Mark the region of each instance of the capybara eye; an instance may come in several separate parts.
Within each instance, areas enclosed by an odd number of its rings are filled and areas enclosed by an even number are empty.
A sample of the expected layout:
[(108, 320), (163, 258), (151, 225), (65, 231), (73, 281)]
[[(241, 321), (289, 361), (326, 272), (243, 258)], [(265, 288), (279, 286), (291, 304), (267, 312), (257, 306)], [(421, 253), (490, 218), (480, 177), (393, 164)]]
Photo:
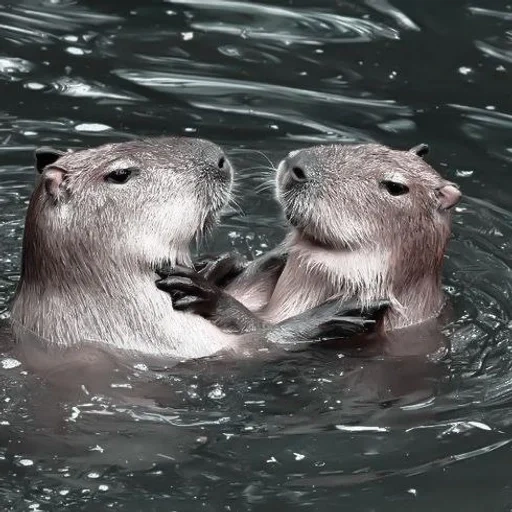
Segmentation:
[(384, 180), (379, 183), (393, 196), (397, 196), (406, 194), (409, 192), (409, 188), (407, 185), (400, 183), (388, 180)]
[(219, 169), (223, 169), (225, 164), (225, 157), (221, 157), (218, 162), (218, 165)]
[(105, 180), (108, 182), (118, 184), (123, 184), (127, 182), (132, 176), (138, 170), (134, 168), (128, 168), (124, 169), (120, 169), (112, 172), (105, 176)]

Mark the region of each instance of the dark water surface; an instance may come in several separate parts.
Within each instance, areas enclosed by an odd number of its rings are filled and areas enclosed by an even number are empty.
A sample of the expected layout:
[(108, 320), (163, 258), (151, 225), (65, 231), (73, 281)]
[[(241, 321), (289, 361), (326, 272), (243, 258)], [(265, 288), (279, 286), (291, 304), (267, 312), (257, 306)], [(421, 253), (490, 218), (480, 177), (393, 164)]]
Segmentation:
[[(444, 283), (455, 304), (456, 320), (448, 329), (452, 352), (441, 361), (422, 359), (359, 359), (330, 352), (297, 354), (273, 364), (245, 363), (210, 372), (152, 374), (140, 366), (129, 377), (112, 375), (112, 389), (120, 390), (159, 378), (161, 399), (127, 405), (111, 397), (84, 393), (70, 402), (5, 357), (0, 362), (0, 509), (5, 510), (247, 511), (330, 510), (380, 511), (423, 510), (512, 511), (512, 317), (511, 313), (512, 157), (512, 6), (504, 0), (391, 0), (245, 1), (219, 0), (133, 1), (14, 0), (0, 6), (0, 313), (4, 316), (17, 279), (24, 212), (33, 183), (32, 150), (37, 145), (80, 147), (152, 134), (187, 134), (211, 139), (230, 149), (261, 149), (274, 163), (291, 149), (326, 141), (376, 141), (403, 148), (427, 141), (432, 147), (429, 161), (447, 177), (461, 184), (466, 197), (456, 211), (454, 234), (447, 260)], [(266, 158), (258, 153), (236, 152), (234, 159), (243, 176), (239, 188), (244, 215), (230, 214), (211, 245), (222, 251), (232, 246), (253, 255), (278, 241), (282, 234), (270, 191), (257, 188)]]

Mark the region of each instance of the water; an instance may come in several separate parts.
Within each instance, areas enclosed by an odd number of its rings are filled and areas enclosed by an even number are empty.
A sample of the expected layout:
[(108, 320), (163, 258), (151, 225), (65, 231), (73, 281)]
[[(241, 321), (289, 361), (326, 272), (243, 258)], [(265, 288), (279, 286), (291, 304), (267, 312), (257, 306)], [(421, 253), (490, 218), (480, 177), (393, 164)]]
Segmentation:
[[(300, 353), (273, 363), (247, 362), (191, 371), (155, 372), (142, 366), (110, 376), (112, 397), (84, 389), (72, 397), (37, 380), (6, 355), (0, 367), (0, 500), (3, 510), (249, 511), (322, 510), (392, 511), (407, 507), (416, 510), (512, 511), (512, 484), (509, 473), (512, 433), (511, 234), (512, 98), (509, 91), (512, 56), (512, 6), (504, 0), (461, 2), (386, 0), (346, 1), (265, 0), (260, 3), (228, 0), (124, 1), (23, 0), (0, 6), (0, 313), (4, 318), (18, 275), (23, 216), (34, 178), (32, 151), (35, 146), (80, 147), (142, 135), (184, 134), (209, 138), (231, 150), (242, 177), (239, 187), (244, 216), (232, 212), (210, 245), (216, 251), (233, 247), (254, 256), (278, 241), (283, 233), (269, 189), (255, 192), (267, 162), (262, 154), (238, 151), (245, 148), (261, 150), (275, 163), (289, 150), (323, 141), (376, 141), (403, 148), (427, 141), (433, 148), (428, 160), (448, 178), (461, 184), (465, 197), (455, 214), (454, 236), (448, 252), (444, 284), (455, 305), (456, 319), (448, 328), (452, 352), (445, 358), (358, 359), (327, 352)], [(116, 398), (131, 389), (148, 389), (137, 403)]]

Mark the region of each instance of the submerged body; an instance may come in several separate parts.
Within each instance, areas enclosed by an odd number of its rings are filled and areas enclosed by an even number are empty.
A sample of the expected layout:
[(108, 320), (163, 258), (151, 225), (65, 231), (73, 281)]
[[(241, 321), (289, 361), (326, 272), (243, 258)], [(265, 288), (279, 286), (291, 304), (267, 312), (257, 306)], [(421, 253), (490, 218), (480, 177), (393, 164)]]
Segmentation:
[(391, 305), (379, 319), (378, 328), (379, 333), (394, 331), (392, 343), (401, 344), (404, 337), (396, 333), (401, 329), (421, 323), (426, 331), (414, 334), (422, 350), (437, 349), (442, 338), (435, 321), (445, 304), (441, 280), (444, 255), (451, 231), (451, 209), (462, 197), (457, 186), (445, 180), (421, 158), (428, 149), (424, 144), (409, 151), (399, 151), (375, 144), (318, 146), (293, 152), (280, 163), (277, 172), (277, 197), (290, 226), (290, 231), (284, 242), (266, 255), (249, 264), (230, 282), (220, 283), (200, 275), (190, 277), (196, 287), (192, 294), (205, 297), (209, 287), (216, 289), (217, 297), (215, 301), (208, 299), (208, 308), (189, 307), (194, 311), (220, 324), (227, 315), (243, 318), (238, 325), (242, 331), (256, 321), (271, 325), (303, 313), (313, 307), (336, 298), (342, 302), (355, 297), (363, 306), (385, 297)]
[(156, 287), (157, 269), (163, 265), (189, 265), (191, 261), (189, 245), (194, 238), (213, 225), (230, 196), (233, 178), (232, 168), (220, 147), (206, 140), (166, 137), (111, 144), (76, 152), (64, 153), (49, 149), (36, 152), (36, 164), (41, 177), (31, 198), (26, 217), (20, 282), (12, 305), (11, 320), (16, 337), (29, 354), (43, 348), (67, 352), (87, 347), (181, 360), (202, 357), (228, 351), (244, 354), (258, 342), (287, 341), (315, 336), (326, 318), (330, 319), (342, 310), (329, 307), (314, 320), (308, 314), (306, 326), (293, 323), (291, 330), (284, 324), (256, 335), (243, 337), (223, 331), (203, 318), (174, 309), (171, 297)]
[(461, 197), (457, 186), (445, 180), (421, 158), (428, 148), (422, 145), (409, 151), (399, 151), (375, 144), (318, 146), (293, 152), (279, 164), (277, 175), (277, 197), (291, 228), (288, 238), (273, 253), (288, 255), (270, 272), (258, 272), (258, 259), (226, 287), (226, 291), (259, 316), (273, 323), (302, 312), (334, 296), (344, 298), (356, 296), (364, 303), (371, 302), (377, 297), (388, 297), (392, 304), (383, 319), (383, 330), (391, 331), (423, 322), (436, 317), (444, 306), (441, 278), (444, 255), (451, 231), (451, 210)]
[[(83, 343), (107, 343), (112, 347), (155, 354), (164, 353), (172, 357), (194, 357), (210, 354), (230, 346), (230, 338), (203, 319), (173, 311), (170, 297), (156, 289), (154, 268), (166, 261), (185, 263), (190, 261), (189, 245), (196, 233), (212, 222), (228, 199), (232, 182), (232, 171), (221, 149), (211, 142), (174, 138), (161, 138), (115, 144), (64, 154), (41, 169), (42, 175), (29, 204), (25, 227), (21, 278), (13, 304), (11, 316), (15, 333), (20, 337), (26, 332), (32, 333), (54, 345), (62, 347)], [(184, 342), (193, 338), (194, 344)]]

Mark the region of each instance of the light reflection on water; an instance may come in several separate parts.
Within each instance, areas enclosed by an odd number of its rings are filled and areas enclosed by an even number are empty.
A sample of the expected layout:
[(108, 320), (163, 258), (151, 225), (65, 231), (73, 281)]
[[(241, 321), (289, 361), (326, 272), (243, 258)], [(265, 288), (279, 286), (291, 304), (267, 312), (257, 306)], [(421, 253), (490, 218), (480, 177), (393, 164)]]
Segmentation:
[[(138, 366), (109, 375), (111, 394), (101, 394), (82, 389), (72, 397), (37, 380), (6, 355), (1, 363), (0, 459), (2, 504), (6, 510), (57, 510), (65, 506), (73, 510), (235, 510), (286, 509), (339, 510), (340, 505), (361, 510), (396, 510), (397, 504), (420, 509), (508, 510), (512, 503), (508, 473), (511, 419), (511, 198), (509, 182), (511, 106), (509, 80), (511, 7), (501, 0), (479, 4), (369, 0), (365, 2), (246, 2), (189, 0), (138, 2), (26, 0), (0, 7), (0, 241), (0, 315), (4, 315), (18, 277), (23, 214), (35, 179), (31, 155), (34, 146), (82, 147), (144, 135), (174, 133), (211, 138), (231, 151), (240, 173), (239, 189), (245, 216), (232, 211), (209, 245), (218, 251), (233, 247), (253, 256), (275, 244), (285, 232), (270, 190), (262, 184), (270, 166), (265, 155), (275, 164), (287, 152), (303, 145), (332, 141), (376, 141), (403, 148), (427, 141), (433, 150), (429, 159), (446, 177), (460, 183), (466, 196), (456, 212), (453, 238), (446, 261), (445, 286), (454, 303), (455, 320), (447, 329), (453, 349), (445, 360), (335, 358), (331, 352), (301, 353), (271, 364), (250, 363), (165, 371)], [(264, 155), (240, 149), (264, 150)]]

